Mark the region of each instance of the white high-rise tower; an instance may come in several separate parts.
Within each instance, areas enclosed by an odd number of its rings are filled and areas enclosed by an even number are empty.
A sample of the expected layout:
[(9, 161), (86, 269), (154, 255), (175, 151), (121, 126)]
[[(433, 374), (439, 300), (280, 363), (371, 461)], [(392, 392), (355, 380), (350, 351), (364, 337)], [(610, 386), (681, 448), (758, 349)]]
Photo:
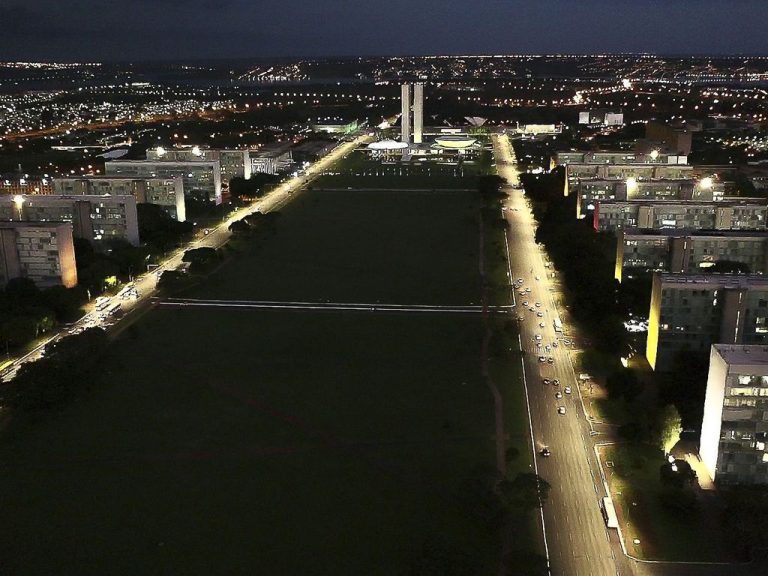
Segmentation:
[(413, 122), (413, 139), (414, 143), (422, 143), (423, 129), (423, 89), (424, 87), (423, 83), (417, 83), (414, 85)]
[(410, 143), (411, 121), (411, 88), (410, 84), (403, 84), (401, 87), (401, 141), (405, 143)]

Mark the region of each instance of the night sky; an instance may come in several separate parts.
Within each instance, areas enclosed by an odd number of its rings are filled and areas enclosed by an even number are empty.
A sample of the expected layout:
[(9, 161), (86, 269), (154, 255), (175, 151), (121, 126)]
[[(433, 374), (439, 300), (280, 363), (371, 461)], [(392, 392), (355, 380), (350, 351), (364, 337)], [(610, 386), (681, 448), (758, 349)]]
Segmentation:
[(0, 0), (0, 60), (71, 60), (112, 61), (148, 59), (185, 59), (344, 55), (644, 52), (663, 54), (695, 54), (766, 53), (765, 24), (768, 20), (768, 0), (122, 0)]

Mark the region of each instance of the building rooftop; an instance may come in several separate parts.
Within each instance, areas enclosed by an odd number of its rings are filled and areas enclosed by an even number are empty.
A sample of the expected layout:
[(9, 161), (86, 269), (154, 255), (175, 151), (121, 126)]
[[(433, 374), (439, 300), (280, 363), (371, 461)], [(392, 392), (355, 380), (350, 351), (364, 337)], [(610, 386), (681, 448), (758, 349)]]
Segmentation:
[(713, 286), (725, 288), (763, 288), (768, 287), (768, 277), (756, 274), (686, 274), (661, 272), (656, 274), (663, 285), (686, 285)]
[(666, 237), (685, 237), (708, 238), (732, 238), (755, 239), (763, 239), (768, 238), (768, 231), (764, 230), (715, 230), (693, 229), (681, 229), (669, 228), (655, 229), (633, 228), (625, 228), (622, 232), (627, 237), (649, 236)]
[(723, 359), (724, 361), (733, 366), (763, 366), (768, 368), (768, 346), (760, 345), (742, 345), (714, 344), (713, 347)]

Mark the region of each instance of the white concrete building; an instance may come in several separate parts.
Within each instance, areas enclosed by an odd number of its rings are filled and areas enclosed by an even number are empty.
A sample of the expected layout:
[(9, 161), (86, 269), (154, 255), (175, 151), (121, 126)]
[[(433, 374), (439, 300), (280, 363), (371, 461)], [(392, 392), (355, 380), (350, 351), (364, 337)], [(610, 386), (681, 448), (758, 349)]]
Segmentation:
[(222, 179), (220, 162), (215, 160), (175, 161), (145, 160), (112, 160), (105, 163), (105, 174), (109, 176), (119, 176), (135, 178), (170, 178), (181, 177), (183, 181), (184, 193), (188, 198), (202, 199), (215, 202), (218, 206), (222, 201)]
[(86, 239), (97, 244), (112, 239), (123, 239), (134, 245), (140, 245), (135, 196), (100, 196), (92, 195), (70, 196), (48, 195), (18, 195), (13, 197), (9, 196), (0, 196), (0, 220), (15, 222), (69, 222), (73, 225), (73, 237)]
[(734, 345), (716, 344), (711, 347), (709, 369), (699, 451), (703, 463), (713, 480), (720, 484), (768, 484), (768, 452), (765, 447), (768, 434), (768, 345)]
[(170, 178), (143, 178), (96, 176), (88, 176), (72, 178), (57, 178), (53, 180), (54, 189), (53, 194), (69, 196), (84, 195), (107, 195), (112, 196), (131, 195), (136, 198), (137, 203), (148, 203), (160, 205), (173, 218), (181, 222), (186, 220), (183, 180), (181, 176)]
[(77, 285), (77, 277), (72, 224), (68, 222), (0, 222), (0, 286), (5, 286), (9, 280), (17, 278), (26, 278), (33, 281), (40, 288), (61, 285), (70, 288)]

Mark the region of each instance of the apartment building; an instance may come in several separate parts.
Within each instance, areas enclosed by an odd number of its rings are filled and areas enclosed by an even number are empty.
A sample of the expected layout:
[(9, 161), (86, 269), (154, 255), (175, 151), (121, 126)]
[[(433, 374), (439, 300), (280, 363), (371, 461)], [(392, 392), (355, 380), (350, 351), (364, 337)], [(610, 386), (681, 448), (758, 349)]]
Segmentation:
[(130, 195), (135, 197), (137, 203), (149, 203), (159, 205), (173, 218), (181, 222), (186, 220), (183, 180), (181, 176), (170, 178), (143, 178), (94, 176), (72, 178), (56, 178), (53, 182), (53, 194), (68, 196), (88, 195), (109, 196), (121, 196)]
[(670, 154), (653, 150), (647, 153), (643, 152), (624, 150), (616, 150), (612, 151), (559, 151), (554, 154), (551, 161), (553, 167), (557, 166), (578, 164), (601, 165), (608, 165), (612, 164), (619, 165), (638, 164), (671, 165), (687, 164), (687, 155)]
[(621, 282), (626, 271), (659, 271), (675, 273), (705, 273), (718, 261), (738, 262), (746, 265), (751, 273), (765, 274), (768, 270), (768, 232), (742, 231), (704, 231), (667, 229), (655, 230), (645, 230), (635, 228), (622, 230), (617, 233), (617, 246), (615, 270), (615, 278)]
[(577, 218), (588, 217), (594, 210), (596, 203), (608, 200), (626, 201), (631, 200), (650, 200), (720, 201), (724, 199), (724, 186), (718, 182), (714, 182), (709, 178), (697, 181), (689, 179), (639, 180), (631, 177), (625, 180), (611, 179), (579, 179), (570, 187), (578, 197), (577, 208)]
[(68, 222), (72, 224), (74, 237), (86, 239), (97, 244), (112, 239), (123, 239), (134, 245), (139, 245), (139, 235), (135, 196), (99, 196), (93, 195), (69, 196), (47, 195), (0, 196), (0, 219), (15, 222)]
[(68, 288), (77, 286), (77, 277), (72, 224), (68, 222), (0, 222), (0, 286), (5, 286), (9, 280), (17, 278), (26, 278), (33, 281), (40, 288), (62, 285)]
[(711, 347), (709, 368), (699, 451), (703, 463), (713, 480), (719, 484), (736, 485), (749, 485), (768, 484), (768, 452), (765, 447), (768, 434), (768, 347), (761, 345), (738, 346), (717, 344)]
[(646, 351), (646, 358), (653, 369), (666, 372), (672, 367), (676, 356), (681, 352), (706, 353), (712, 344), (756, 344), (768, 341), (768, 278), (754, 275), (734, 275), (722, 274), (700, 275), (654, 273), (652, 288)]
[(765, 200), (744, 198), (739, 200), (727, 199), (720, 201), (692, 201), (660, 200), (648, 201), (644, 199), (621, 201), (615, 200), (596, 201), (593, 214), (593, 227), (599, 231), (617, 231), (628, 228), (657, 229), (728, 230), (765, 230), (768, 207)]

